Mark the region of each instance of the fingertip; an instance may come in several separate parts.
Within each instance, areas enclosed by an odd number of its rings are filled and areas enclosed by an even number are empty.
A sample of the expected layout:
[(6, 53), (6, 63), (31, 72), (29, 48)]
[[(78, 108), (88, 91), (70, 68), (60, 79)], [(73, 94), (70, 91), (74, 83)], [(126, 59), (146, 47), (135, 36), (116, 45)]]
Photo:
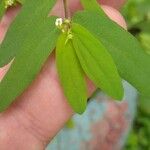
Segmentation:
[(104, 5), (102, 5), (102, 8), (108, 17), (122, 27), (127, 30), (127, 26), (126, 22), (124, 18), (119, 11), (112, 7)]

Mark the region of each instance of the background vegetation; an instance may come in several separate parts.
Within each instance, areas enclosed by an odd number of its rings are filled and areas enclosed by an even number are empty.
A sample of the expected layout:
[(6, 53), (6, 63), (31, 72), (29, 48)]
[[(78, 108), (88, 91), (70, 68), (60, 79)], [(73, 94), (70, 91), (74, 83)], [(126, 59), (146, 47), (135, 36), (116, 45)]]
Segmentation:
[[(123, 8), (123, 13), (127, 21), (129, 26), (129, 30), (140, 42), (143, 47), (143, 51), (144, 49), (149, 55), (150, 53), (150, 0), (129, 0), (124, 9)], [(150, 99), (147, 98), (139, 95), (138, 104), (137, 114), (135, 120), (133, 124), (133, 128), (132, 129), (129, 136), (125, 147), (124, 150), (150, 150)]]

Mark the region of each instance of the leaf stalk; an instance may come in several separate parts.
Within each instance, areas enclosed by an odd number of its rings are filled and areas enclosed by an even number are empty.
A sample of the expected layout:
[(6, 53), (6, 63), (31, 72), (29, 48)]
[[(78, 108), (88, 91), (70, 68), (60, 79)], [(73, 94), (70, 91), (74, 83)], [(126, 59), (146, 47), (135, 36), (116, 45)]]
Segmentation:
[(69, 19), (70, 18), (69, 13), (68, 1), (67, 0), (63, 0), (64, 10), (66, 20), (67, 19)]

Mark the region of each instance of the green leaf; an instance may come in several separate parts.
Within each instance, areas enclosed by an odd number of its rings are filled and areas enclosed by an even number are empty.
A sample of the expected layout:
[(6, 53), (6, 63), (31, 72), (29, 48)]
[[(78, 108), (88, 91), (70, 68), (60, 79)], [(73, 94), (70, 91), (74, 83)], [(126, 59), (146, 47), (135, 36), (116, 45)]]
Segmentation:
[(71, 41), (69, 40), (66, 44), (66, 34), (61, 34), (58, 40), (57, 46), (56, 49), (56, 55), (57, 67), (60, 80), (64, 90), (64, 92), (67, 98), (70, 105), (71, 105), (75, 112), (79, 113), (79, 114), (83, 113), (86, 107), (87, 101), (87, 96), (86, 85), (84, 79), (84, 74), (76, 55), (76, 54)]
[[(46, 14), (49, 12), (49, 5), (45, 5), (42, 0), (38, 1), (36, 1), (36, 3), (32, 0), (32, 2), (30, 6), (27, 2), (23, 10), (21, 17), (25, 19), (23, 20), (19, 17), (10, 30), (11, 34), (9, 33), (6, 38), (4, 42), (4, 44), (1, 48), (0, 51), (3, 52), (2, 50), (6, 50), (8, 54), (3, 53), (4, 55), (5, 54), (4, 60), (5, 64), (9, 59), (14, 57), (17, 51), (18, 52), (12, 65), (10, 69), (0, 84), (0, 111), (2, 111), (6, 109), (15, 99), (18, 96), (22, 93), (24, 89), (28, 87), (28, 86), (36, 76), (40, 70), (42, 66), (54, 48), (56, 44), (56, 40), (57, 40), (59, 33), (58, 29), (55, 27), (55, 23), (56, 17), (51, 17), (47, 18)], [(33, 9), (37, 11), (32, 14), (29, 16), (25, 14), (27, 13), (23, 13), (24, 11), (29, 12), (33, 12), (29, 9)], [(52, 0), (47, 0), (47, 4), (52, 4)], [(35, 7), (37, 3), (42, 5), (39, 5), (38, 9)], [(0, 60), (2, 63), (1, 59), (3, 59), (1, 53), (0, 54)], [(28, 19), (29, 23), (25, 20)], [(39, 17), (40, 21), (38, 19)], [(5, 44), (7, 43), (8, 45)]]
[(51, 31), (50, 29), (55, 28), (54, 23), (55, 18), (46, 21), (45, 24), (41, 25), (39, 29), (40, 31), (36, 38), (33, 36), (35, 45), (30, 47), (30, 44), (25, 46), (20, 50), (23, 52), (16, 56), (16, 57), (10, 69), (0, 84), (0, 111), (4, 110), (14, 101), (16, 97), (22, 93), (25, 88), (29, 85), (38, 73), (46, 60), (54, 48), (57, 40), (58, 34), (58, 30), (56, 29)]
[(14, 21), (9, 29), (7, 34), (3, 42), (0, 46), (0, 67), (4, 66), (5, 65), (9, 62), (15, 57), (17, 53), (21, 51), (22, 47), (28, 47), (35, 46), (36, 42), (36, 37), (41, 38), (39, 37), (43, 38), (38, 34), (42, 32), (39, 30), (41, 24), (44, 24), (48, 18), (48, 14), (50, 10), (54, 5), (56, 1), (57, 0), (45, 0), (43, 3), (43, 0), (37, 0), (35, 3), (35, 0), (26, 0), (23, 6), (21, 11)]
[(130, 83), (135, 87), (144, 95), (150, 96), (150, 68), (149, 70), (150, 64), (150, 56), (145, 53), (135, 38), (121, 27), (107, 17), (102, 15), (100, 15), (100, 13), (88, 11), (82, 11), (84, 12), (79, 12), (74, 16), (73, 21), (78, 23), (80, 24), (90, 31), (93, 35), (99, 39), (110, 53), (112, 56), (117, 66), (119, 72), (122, 78), (126, 80)]
[(0, 21), (1, 19), (4, 14), (6, 9), (5, 6), (5, 0), (0, 0)]
[(96, 86), (100, 88), (104, 91), (110, 96), (116, 99), (122, 99), (123, 95), (123, 90), (122, 83), (113, 60), (111, 56), (101, 42), (97, 39), (87, 30), (78, 24), (73, 24), (72, 27), (72, 31), (74, 34), (73, 40), (73, 44), (75, 48), (76, 52), (81, 64), (83, 69), (89, 78), (94, 82)]

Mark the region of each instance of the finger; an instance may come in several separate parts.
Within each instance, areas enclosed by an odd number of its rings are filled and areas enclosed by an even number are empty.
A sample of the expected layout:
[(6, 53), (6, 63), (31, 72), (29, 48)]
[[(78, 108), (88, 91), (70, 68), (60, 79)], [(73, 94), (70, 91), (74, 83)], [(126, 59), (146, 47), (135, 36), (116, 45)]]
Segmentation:
[(105, 12), (109, 18), (125, 29), (127, 29), (127, 25), (124, 18), (119, 11), (109, 6), (103, 5), (102, 7)]
[(8, 10), (5, 14), (1, 21), (0, 22), (0, 43), (1, 43), (8, 29), (8, 28), (18, 13), (20, 9), (20, 7), (18, 4), (17, 6), (10, 9), (8, 9)]
[(112, 7), (116, 9), (120, 9), (126, 1), (127, 0), (99, 0), (101, 4), (106, 5)]

